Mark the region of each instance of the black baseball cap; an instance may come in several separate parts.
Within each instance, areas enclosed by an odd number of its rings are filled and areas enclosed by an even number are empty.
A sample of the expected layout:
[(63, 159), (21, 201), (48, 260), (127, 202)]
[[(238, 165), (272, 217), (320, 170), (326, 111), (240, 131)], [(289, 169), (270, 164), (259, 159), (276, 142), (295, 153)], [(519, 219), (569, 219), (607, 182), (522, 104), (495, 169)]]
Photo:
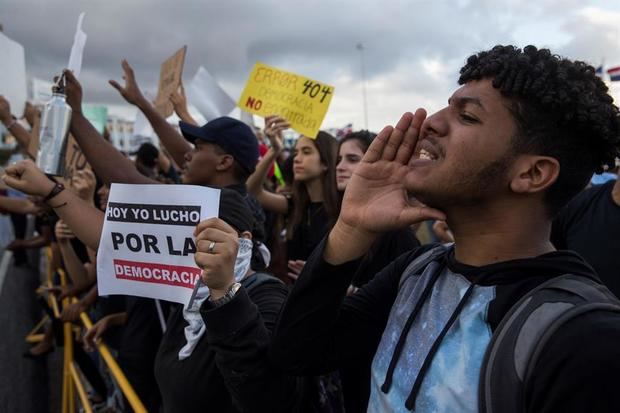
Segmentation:
[(258, 142), (255, 135), (248, 125), (238, 120), (228, 117), (221, 117), (211, 121), (200, 127), (181, 121), (179, 123), (180, 129), (184, 137), (189, 141), (193, 143), (197, 139), (216, 144), (233, 157), (245, 171), (251, 174), (255, 169), (259, 156)]

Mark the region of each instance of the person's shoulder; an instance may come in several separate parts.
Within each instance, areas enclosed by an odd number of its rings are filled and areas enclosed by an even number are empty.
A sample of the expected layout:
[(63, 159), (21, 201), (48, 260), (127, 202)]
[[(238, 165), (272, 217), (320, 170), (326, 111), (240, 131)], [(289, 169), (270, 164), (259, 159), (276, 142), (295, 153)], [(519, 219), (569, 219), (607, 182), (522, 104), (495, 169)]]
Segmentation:
[(567, 322), (558, 329), (550, 339), (543, 350), (540, 361), (543, 364), (563, 364), (565, 369), (570, 367), (577, 368), (582, 367), (591, 371), (595, 369), (612, 370), (620, 375), (620, 312), (606, 311), (590, 311)]
[(403, 270), (410, 264), (428, 254), (432, 254), (433, 251), (441, 253), (443, 251), (448, 251), (449, 247), (440, 243), (429, 243), (410, 250), (403, 253), (394, 260), (393, 264), (399, 272)]
[(589, 187), (585, 189), (581, 192), (576, 195), (566, 206), (563, 210), (567, 210), (589, 206), (592, 200), (602, 197), (611, 192), (613, 188), (615, 181), (610, 181), (606, 183), (601, 185), (594, 185)]
[(286, 296), (289, 290), (283, 282), (272, 274), (264, 272), (257, 272), (244, 279), (241, 283), (244, 287), (247, 293), (249, 298), (253, 301), (257, 300), (263, 297), (275, 294), (282, 296)]

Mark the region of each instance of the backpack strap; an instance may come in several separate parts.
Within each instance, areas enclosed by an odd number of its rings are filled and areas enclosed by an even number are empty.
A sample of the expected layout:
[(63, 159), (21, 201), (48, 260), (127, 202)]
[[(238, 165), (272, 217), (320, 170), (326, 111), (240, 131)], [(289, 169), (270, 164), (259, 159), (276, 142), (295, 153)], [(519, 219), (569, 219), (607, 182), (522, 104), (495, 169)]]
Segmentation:
[(245, 278), (240, 282), (249, 294), (250, 290), (251, 291), (264, 284), (271, 283), (280, 284), (284, 284), (281, 280), (270, 274), (262, 272), (256, 272)]
[(408, 265), (402, 273), (399, 283), (399, 289), (401, 288), (406, 279), (412, 275), (416, 275), (429, 264), (439, 258), (443, 257), (453, 248), (453, 244), (438, 244), (423, 253), (408, 264)]
[(594, 311), (603, 311), (620, 312), (620, 302), (608, 289), (595, 279), (584, 276), (566, 274), (549, 280), (529, 292), (516, 303), (504, 317), (494, 333), (487, 348), (480, 373), (479, 392), (479, 412), (484, 413), (520, 413), (525, 411), (525, 389), (541, 354), (549, 340), (564, 324), (581, 315)]

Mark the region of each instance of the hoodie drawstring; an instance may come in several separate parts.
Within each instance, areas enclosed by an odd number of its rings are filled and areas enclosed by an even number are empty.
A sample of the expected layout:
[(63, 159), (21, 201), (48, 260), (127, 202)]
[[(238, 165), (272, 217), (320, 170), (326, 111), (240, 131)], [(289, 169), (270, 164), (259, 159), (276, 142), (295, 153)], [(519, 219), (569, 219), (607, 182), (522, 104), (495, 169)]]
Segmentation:
[(407, 336), (410, 329), (417, 316), (431, 292), (437, 280), (445, 267), (445, 258), (442, 263), (438, 264), (439, 268), (435, 270), (422, 293), (415, 307), (406, 322), (402, 330), (398, 341), (395, 347), (386, 375), (384, 382), (381, 387), (382, 392), (387, 394), (389, 391), (392, 383), (394, 370), (404, 347)]
[(468, 299), (472, 294), (476, 284), (474, 281), (468, 288), (456, 307), (451, 316), (434, 342), (426, 356), (414, 383), (410, 393), (405, 403), (406, 408), (410, 411), (414, 409), (416, 399), (418, 395), (424, 378), (438, 350), (441, 343), (453, 324), (460, 314)]

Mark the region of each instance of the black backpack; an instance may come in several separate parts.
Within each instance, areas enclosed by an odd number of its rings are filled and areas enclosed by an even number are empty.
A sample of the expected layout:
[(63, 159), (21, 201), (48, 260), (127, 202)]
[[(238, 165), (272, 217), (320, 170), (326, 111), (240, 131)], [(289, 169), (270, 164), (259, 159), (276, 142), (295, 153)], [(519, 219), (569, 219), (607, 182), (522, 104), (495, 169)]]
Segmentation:
[(542, 351), (549, 340), (564, 324), (583, 314), (598, 311), (620, 313), (620, 302), (600, 281), (583, 276), (567, 274), (552, 279), (530, 291), (515, 304), (506, 315), (494, 333), (485, 354), (480, 375), (479, 388), (479, 412), (484, 413), (516, 413), (525, 411), (525, 390)]
[[(595, 311), (600, 311), (620, 313), (620, 302), (598, 279), (580, 275), (565, 274), (551, 279), (528, 292), (508, 311), (495, 331), (487, 348), (482, 363), (479, 381), (479, 413), (520, 413), (525, 411), (525, 388), (541, 353), (549, 339), (566, 323), (578, 316)], [(446, 245), (438, 245), (413, 261), (405, 272), (422, 269), (431, 262), (444, 256), (451, 249)]]
[(260, 272), (256, 272), (241, 280), (241, 283), (248, 292), (264, 284), (270, 283), (279, 284), (284, 284), (281, 280), (272, 275), (268, 273)]

